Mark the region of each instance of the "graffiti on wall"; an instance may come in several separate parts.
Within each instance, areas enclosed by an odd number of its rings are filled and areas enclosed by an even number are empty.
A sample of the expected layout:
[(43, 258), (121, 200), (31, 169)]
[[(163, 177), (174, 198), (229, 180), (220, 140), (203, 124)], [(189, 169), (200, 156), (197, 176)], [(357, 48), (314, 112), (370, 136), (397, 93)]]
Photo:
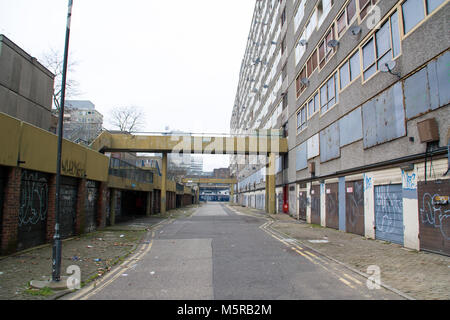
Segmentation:
[(431, 195), (430, 193), (425, 193), (423, 196), (422, 207), (420, 210), (421, 223), (429, 225), (440, 230), (441, 234), (445, 240), (450, 240), (450, 235), (448, 231), (450, 228), (448, 225), (450, 224), (450, 209), (444, 210), (442, 207), (435, 203), (434, 199), (441, 196), (438, 194)]
[(402, 222), (400, 218), (402, 216), (403, 208), (403, 202), (402, 193), (394, 189), (395, 185), (387, 185), (385, 186), (378, 186), (375, 193), (375, 197), (376, 213), (380, 215), (376, 219), (376, 230), (382, 232), (387, 233), (391, 233), (398, 229), (403, 229)]
[(61, 170), (63, 174), (75, 176), (80, 177), (84, 177), (85, 175), (85, 170), (82, 165), (82, 163), (73, 160), (69, 160), (67, 159), (62, 161), (61, 166)]
[(403, 189), (410, 190), (416, 190), (417, 188), (417, 177), (416, 173), (413, 173), (409, 174), (403, 170), (402, 171), (402, 175)]
[(48, 207), (48, 188), (47, 179), (38, 173), (29, 172), (24, 170), (21, 178), (22, 180), (19, 215), (19, 227), (29, 225), (35, 225), (46, 220)]

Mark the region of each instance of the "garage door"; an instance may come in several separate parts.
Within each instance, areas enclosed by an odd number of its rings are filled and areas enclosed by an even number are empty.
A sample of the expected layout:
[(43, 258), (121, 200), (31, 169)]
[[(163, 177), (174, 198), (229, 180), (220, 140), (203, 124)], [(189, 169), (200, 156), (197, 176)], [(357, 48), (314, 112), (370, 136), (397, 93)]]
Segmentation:
[(73, 178), (65, 177), (61, 177), (60, 202), (60, 230), (61, 238), (67, 238), (75, 234), (76, 212), (77, 197), (78, 183), (77, 179)]
[(403, 208), (402, 185), (400, 184), (393, 185), (375, 186), (375, 206), (376, 238), (403, 245), (404, 238), (403, 215)]
[(321, 208), (320, 201), (320, 185), (316, 185), (311, 187), (310, 195), (311, 199), (311, 223), (320, 225), (321, 221), (320, 216), (320, 206)]
[(86, 187), (86, 191), (85, 214), (86, 214), (85, 219), (85, 232), (91, 232), (96, 230), (97, 207), (98, 193), (98, 182), (88, 180), (86, 183), (87, 189)]
[(46, 237), (46, 227), (48, 208), (48, 175), (43, 173), (27, 170), (23, 170), (21, 178), (20, 197), (20, 204), (18, 222), (18, 236), (17, 249), (18, 251), (45, 243)]
[(325, 197), (326, 219), (326, 226), (330, 228), (339, 229), (339, 211), (338, 194), (339, 184), (337, 183), (326, 184), (325, 191)]
[(299, 194), (299, 219), (304, 220), (306, 220), (307, 206), (307, 192), (305, 191), (300, 191)]
[(427, 183), (421, 182), (418, 183), (419, 213), (420, 248), (426, 250), (443, 254), (450, 255), (450, 206), (447, 202), (445, 205), (445, 197), (450, 196), (450, 180), (440, 180), (436, 181), (428, 181)]
[(365, 232), (364, 213), (364, 199), (363, 180), (357, 180), (359, 181), (345, 182), (345, 204), (346, 220), (345, 224), (346, 228), (346, 232), (351, 233), (358, 234), (364, 236)]

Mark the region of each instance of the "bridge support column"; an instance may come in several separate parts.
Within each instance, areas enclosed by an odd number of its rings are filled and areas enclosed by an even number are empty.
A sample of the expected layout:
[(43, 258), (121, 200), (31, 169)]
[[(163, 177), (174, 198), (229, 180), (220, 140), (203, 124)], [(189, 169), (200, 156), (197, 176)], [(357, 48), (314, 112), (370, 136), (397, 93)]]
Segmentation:
[(151, 214), (152, 212), (152, 194), (153, 190), (152, 192), (147, 192), (146, 210), (146, 215), (148, 218)]
[(166, 194), (167, 166), (167, 160), (168, 156), (167, 153), (163, 153), (162, 160), (161, 180), (161, 211), (160, 209), (161, 214), (167, 213), (166, 212)]
[(275, 214), (276, 212), (276, 203), (275, 182), (276, 184), (275, 177), (275, 154), (270, 152), (269, 157), (269, 161), (268, 165), (266, 169), (266, 212), (270, 214)]
[(235, 184), (231, 184), (230, 187), (230, 201), (228, 202), (233, 203), (234, 203), (234, 188)]

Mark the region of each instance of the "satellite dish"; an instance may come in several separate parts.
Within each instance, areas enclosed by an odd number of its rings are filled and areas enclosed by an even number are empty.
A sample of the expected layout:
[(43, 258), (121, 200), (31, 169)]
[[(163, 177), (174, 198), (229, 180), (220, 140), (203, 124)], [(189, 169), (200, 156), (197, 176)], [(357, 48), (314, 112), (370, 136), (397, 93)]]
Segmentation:
[(308, 86), (309, 84), (309, 79), (307, 78), (301, 78), (300, 81), (303, 85)]
[(328, 41), (327, 46), (333, 48), (337, 47), (339, 45), (339, 41), (333, 39), (333, 40)]
[(396, 62), (392, 60), (390, 60), (386, 62), (379, 67), (380, 71), (385, 72), (387, 72), (398, 77), (399, 78), (401, 78), (400, 74), (392, 72), (392, 71), (395, 67), (396, 66)]
[(350, 30), (351, 34), (355, 36), (359, 34), (359, 32), (360, 34), (362, 30), (361, 27), (357, 26), (354, 26), (350, 28)]
[(380, 66), (380, 71), (385, 72), (391, 72), (395, 67), (396, 66), (396, 62), (392, 60), (388, 61)]
[(305, 46), (306, 46), (308, 42), (306, 41), (308, 40), (303, 39), (302, 38), (299, 42), (300, 45)]

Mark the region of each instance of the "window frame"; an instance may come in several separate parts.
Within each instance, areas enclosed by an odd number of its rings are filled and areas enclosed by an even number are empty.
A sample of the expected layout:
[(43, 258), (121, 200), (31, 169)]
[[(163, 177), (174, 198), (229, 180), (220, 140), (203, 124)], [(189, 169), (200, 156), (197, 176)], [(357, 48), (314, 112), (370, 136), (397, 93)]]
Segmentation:
[(305, 64), (297, 75), (296, 80), (296, 94), (297, 100), (305, 90), (307, 86), (302, 84), (300, 81), (302, 77), (300, 76), (303, 74), (304, 74), (304, 78), (308, 78), (306, 76), (306, 64)]
[[(343, 6), (343, 7), (340, 12), (336, 15), (336, 18), (334, 22), (336, 26), (335, 31), (336, 40), (339, 40), (346, 32), (351, 25), (357, 20), (359, 16), (358, 5), (358, 0), (348, 0)], [(352, 2), (356, 3), (355, 4), (355, 12), (353, 16), (350, 20), (349, 22), (348, 17), (348, 10), (349, 4)], [(345, 25), (343, 29), (342, 29), (340, 34), (338, 31), (338, 25), (339, 27), (338, 21), (341, 16), (345, 16)]]
[(409, 31), (405, 33), (404, 19), (404, 15), (403, 4), (407, 2), (409, 0), (403, 0), (405, 1), (401, 1), (398, 5), (398, 9), (400, 29), (400, 40), (402, 41), (412, 33), (431, 17), (433, 15), (441, 9), (443, 8), (447, 2), (448, 1), (445, 1), (438, 6), (432, 11), (428, 13), (428, 11), (427, 0), (422, 0), (422, 4), (424, 12), (424, 18), (421, 20), (413, 27)]
[[(331, 59), (337, 51), (337, 49), (335, 48), (329, 48), (326, 43), (330, 40), (336, 40), (336, 32), (335, 21), (333, 21), (330, 26), (324, 34), (324, 35), (317, 46), (315, 50), (317, 50), (317, 56), (319, 72), (322, 70)], [(324, 48), (324, 55), (322, 60), (320, 60), (320, 46), (321, 48), (323, 44)], [(328, 35), (331, 35), (331, 39), (327, 40)], [(322, 63), (323, 61), (323, 65), (321, 65)]]
[[(400, 33), (400, 17), (398, 7), (397, 5), (392, 11), (388, 13), (384, 19), (379, 23), (379, 27), (367, 38), (361, 44), (359, 47), (360, 51), (360, 60), (361, 70), (360, 75), (362, 78), (362, 85), (380, 72), (378, 65), (379, 61), (387, 55), (390, 50), (392, 62), (398, 58), (398, 57), (402, 55), (402, 50), (401, 41), (402, 43), (401, 33), (398, 40), (400, 45), (398, 54), (394, 57), (394, 51), (392, 26), (391, 19), (394, 14), (397, 13), (398, 22), (397, 27)], [(383, 54), (379, 57), (377, 53), (377, 42), (376, 35), (386, 23), (388, 25), (389, 43), (390, 48)], [(373, 47), (374, 61), (366, 68), (364, 68), (364, 60), (363, 49), (370, 41), (373, 41)], [(368, 70), (375, 65), (375, 72), (371, 75), (366, 78), (364, 74)]]
[[(298, 135), (308, 127), (308, 113), (307, 102), (300, 107), (296, 113), (297, 119), (297, 135)], [(302, 111), (304, 111), (304, 119), (302, 116)], [(299, 120), (299, 118), (301, 122), (299, 125)], [(300, 115), (300, 119), (299, 117)]]
[[(339, 81), (338, 74), (338, 70), (336, 70), (330, 75), (332, 76), (328, 77), (318, 89), (319, 93), (320, 109), (319, 107), (320, 113), (320, 118), (324, 115), (330, 110), (336, 106), (339, 102), (339, 87), (338, 83)], [(331, 106), (329, 104), (331, 100), (328, 95), (329, 91), (329, 87), (328, 85), (329, 81), (333, 78), (334, 94), (334, 102)], [(326, 85), (327, 103), (326, 101), (327, 108), (323, 113), (322, 111), (322, 95), (321, 91), (323, 87), (325, 87)]]

